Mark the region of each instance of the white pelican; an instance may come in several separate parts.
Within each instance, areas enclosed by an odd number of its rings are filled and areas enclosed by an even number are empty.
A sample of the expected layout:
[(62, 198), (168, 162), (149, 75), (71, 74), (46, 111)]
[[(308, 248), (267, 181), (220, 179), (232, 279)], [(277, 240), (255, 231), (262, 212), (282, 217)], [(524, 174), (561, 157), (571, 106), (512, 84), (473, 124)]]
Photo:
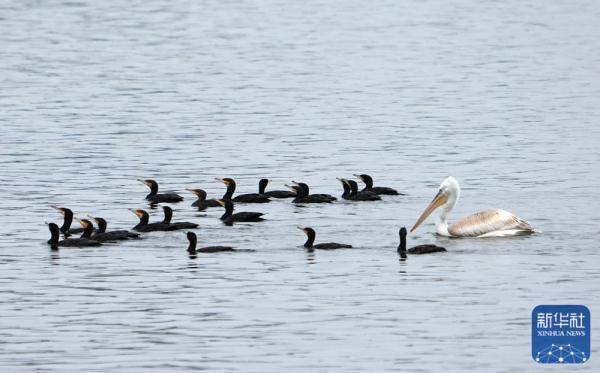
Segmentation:
[(534, 230), (528, 222), (523, 220), (511, 213), (500, 209), (492, 209), (476, 213), (467, 217), (463, 218), (448, 226), (447, 217), (458, 201), (460, 194), (460, 189), (458, 181), (453, 177), (449, 175), (441, 184), (438, 193), (420, 216), (414, 225), (411, 229), (412, 233), (436, 208), (443, 207), (439, 219), (436, 223), (436, 230), (439, 235), (451, 237), (497, 237), (529, 234), (534, 233)]

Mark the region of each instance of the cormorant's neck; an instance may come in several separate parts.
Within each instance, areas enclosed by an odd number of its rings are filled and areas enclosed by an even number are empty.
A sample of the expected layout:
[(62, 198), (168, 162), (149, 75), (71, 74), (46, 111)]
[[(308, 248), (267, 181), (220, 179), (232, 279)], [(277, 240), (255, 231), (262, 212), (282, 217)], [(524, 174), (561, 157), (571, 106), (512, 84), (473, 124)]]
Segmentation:
[(363, 180), (363, 181), (365, 184), (365, 188), (368, 189), (372, 189), (373, 187), (373, 182), (372, 178), (368, 177), (364, 177)]
[(307, 240), (304, 245), (305, 248), (312, 248), (315, 240), (315, 234), (311, 232), (310, 232), (306, 234), (308, 235)]
[(139, 227), (140, 226), (147, 225), (149, 221), (149, 216), (148, 214), (144, 214), (139, 218), (139, 222), (137, 226)]
[(97, 222), (98, 226), (98, 233), (104, 233), (106, 231), (107, 225), (106, 221), (101, 220)]
[(265, 192), (266, 187), (268, 183), (263, 182), (259, 182), (259, 194), (264, 194)]
[(308, 196), (305, 189), (301, 187), (297, 187), (299, 188), (296, 188), (296, 198), (303, 198)]
[(171, 222), (172, 216), (172, 211), (169, 209), (164, 209), (164, 217), (162, 223), (167, 224), (168, 224)]
[(63, 224), (60, 229), (61, 232), (66, 233), (68, 232), (71, 226), (73, 219), (73, 213), (70, 211), (64, 211), (64, 217)]
[(343, 191), (342, 197), (347, 197), (350, 193), (350, 189), (347, 184), (343, 183), (342, 182), (344, 193)]
[(350, 195), (353, 196), (357, 195), (358, 191), (356, 185), (352, 184), (351, 183)]
[(51, 236), (51, 237), (48, 241), (48, 243), (54, 246), (56, 246), (59, 240), (59, 230), (50, 228)]
[(84, 228), (82, 235), (81, 234), (81, 238), (91, 238), (92, 233), (93, 229), (92, 226), (88, 225)]
[(196, 247), (197, 243), (197, 239), (195, 238), (188, 238), (189, 240), (189, 245), (187, 250), (190, 255), (196, 255), (197, 253)]
[(400, 234), (400, 243), (398, 247), (398, 253), (406, 253), (406, 234)]
[(158, 185), (156, 184), (151, 184), (150, 187), (150, 192), (147, 196), (146, 198), (152, 197), (158, 193)]
[(232, 182), (227, 185), (227, 190), (225, 194), (223, 195), (222, 199), (231, 199), (235, 191), (236, 187), (235, 183)]
[(221, 219), (225, 219), (232, 215), (233, 211), (233, 205), (231, 204), (227, 204), (223, 207), (225, 207), (225, 212), (221, 217)]

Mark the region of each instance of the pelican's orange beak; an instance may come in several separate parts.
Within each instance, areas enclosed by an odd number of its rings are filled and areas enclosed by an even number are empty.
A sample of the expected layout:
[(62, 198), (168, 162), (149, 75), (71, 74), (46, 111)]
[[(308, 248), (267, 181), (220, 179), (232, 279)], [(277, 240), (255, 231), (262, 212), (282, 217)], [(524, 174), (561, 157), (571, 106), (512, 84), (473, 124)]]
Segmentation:
[(410, 232), (412, 232), (422, 224), (432, 212), (438, 208), (446, 203), (448, 199), (447, 193), (440, 189), (440, 190), (434, 198), (420, 216), (417, 220), (413, 227), (411, 228)]

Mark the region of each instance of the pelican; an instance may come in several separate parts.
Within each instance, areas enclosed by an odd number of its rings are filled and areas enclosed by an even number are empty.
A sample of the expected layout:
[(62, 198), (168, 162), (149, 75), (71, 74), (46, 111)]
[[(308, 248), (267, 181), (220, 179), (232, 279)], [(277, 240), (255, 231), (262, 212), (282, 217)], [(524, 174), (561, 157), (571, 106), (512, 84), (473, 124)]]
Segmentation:
[(412, 232), (421, 225), (434, 210), (441, 207), (442, 209), (439, 219), (436, 223), (436, 232), (440, 235), (450, 237), (499, 237), (531, 234), (535, 231), (528, 222), (523, 220), (511, 213), (500, 209), (490, 209), (485, 211), (479, 212), (459, 220), (449, 226), (447, 222), (447, 217), (458, 201), (460, 194), (460, 189), (458, 181), (453, 177), (449, 175), (441, 184), (437, 194), (420, 216), (410, 231)]

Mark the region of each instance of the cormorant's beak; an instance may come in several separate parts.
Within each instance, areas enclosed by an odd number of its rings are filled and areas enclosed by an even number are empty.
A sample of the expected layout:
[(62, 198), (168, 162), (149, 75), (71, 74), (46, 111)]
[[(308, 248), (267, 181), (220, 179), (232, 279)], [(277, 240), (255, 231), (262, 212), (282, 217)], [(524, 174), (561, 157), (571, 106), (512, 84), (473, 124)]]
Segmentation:
[(348, 180), (344, 178), (336, 178), (343, 183), (348, 186), (350, 186), (350, 184)]
[(414, 225), (409, 232), (412, 232), (421, 225), (432, 212), (438, 208), (446, 203), (448, 199), (447, 193), (440, 189), (436, 196), (434, 198), (420, 216)]
[(61, 213), (63, 216), (65, 212), (64, 213), (64, 209), (55, 205), (50, 205), (51, 208), (55, 209)]
[(197, 191), (194, 189), (190, 188), (186, 188), (184, 189), (190, 192), (195, 195), (198, 195)]
[(132, 212), (138, 217), (142, 216), (141, 215), (140, 211), (135, 209), (128, 209)]
[(225, 201), (223, 199), (219, 199), (220, 200), (216, 200), (218, 201), (216, 202), (220, 204), (218, 205), (225, 206)]
[(294, 186), (292, 186), (288, 184), (285, 184), (283, 185), (293, 191), (296, 191), (296, 187)]
[(97, 223), (98, 222), (98, 218), (96, 217), (90, 216), (92, 215), (87, 215), (88, 218), (93, 220)]
[(87, 226), (86, 221), (85, 223), (82, 219), (76, 218), (75, 218), (80, 224), (81, 226), (85, 228)]
[(297, 226), (297, 229), (301, 230), (305, 232), (305, 228), (300, 226)]
[(228, 181), (223, 178), (215, 178), (215, 180), (219, 181), (226, 185), (230, 184), (228, 182)]
[(358, 179), (362, 181), (364, 181), (361, 175), (357, 174), (353, 174), (353, 176), (354, 176)]

